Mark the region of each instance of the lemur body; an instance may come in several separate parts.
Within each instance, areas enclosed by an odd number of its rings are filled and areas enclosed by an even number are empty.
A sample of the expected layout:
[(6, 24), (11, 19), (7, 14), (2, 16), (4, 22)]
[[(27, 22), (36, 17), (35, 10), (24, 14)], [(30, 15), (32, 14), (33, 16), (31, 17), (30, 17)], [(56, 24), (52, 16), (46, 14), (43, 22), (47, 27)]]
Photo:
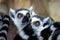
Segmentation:
[(10, 19), (8, 15), (0, 15), (0, 40), (7, 40), (7, 36), (9, 24), (9, 21)]
[[(18, 38), (21, 40), (25, 39), (26, 40), (29, 38), (29, 35), (25, 34), (26, 30), (29, 30), (27, 28), (29, 28), (30, 29), (29, 26), (27, 27), (28, 24), (30, 24), (30, 20), (32, 16), (34, 15), (37, 15), (33, 12), (34, 14), (33, 15), (31, 11), (33, 10), (30, 8), (29, 9), (19, 9), (19, 10), (13, 10), (13, 9), (10, 9), (10, 12), (9, 12), (10, 17), (14, 23), (14, 25), (16, 25), (16, 27), (18, 31), (18, 34), (17, 34), (19, 37), (17, 38), (17, 35), (14, 40), (18, 40)], [(32, 15), (31, 15), (32, 14)], [(28, 32), (28, 31), (27, 32)]]
[(56, 32), (57, 34), (56, 33), (52, 38), (52, 40), (60, 40), (60, 33), (58, 33), (56, 31), (58, 30), (59, 32), (60, 28), (60, 22), (55, 22), (54, 25), (57, 29), (55, 30), (55, 34)]
[[(14, 25), (16, 25), (16, 27), (18, 31), (18, 33), (14, 40), (34, 40), (35, 39), (35, 40), (38, 40), (39, 39), (39, 40), (52, 40), (52, 36), (56, 29), (58, 29), (54, 26), (53, 21), (51, 20), (51, 18), (48, 17), (46, 18), (46, 17), (42, 17), (42, 16), (36, 16), (34, 19), (32, 14), (31, 14), (32, 13), (31, 10), (28, 10), (28, 9), (20, 9), (15, 11), (15, 10), (10, 9), (10, 13), (9, 14), (10, 14), (10, 17), (14, 23)], [(32, 23), (36, 21), (39, 21), (40, 25), (37, 27)], [(32, 20), (34, 21), (31, 21), (31, 23), (30, 23), (30, 19), (33, 18)], [(35, 16), (36, 14), (34, 14)], [(31, 28), (31, 27), (33, 27)], [(29, 32), (31, 32), (29, 33)], [(38, 35), (36, 36), (36, 35)], [(37, 39), (37, 38), (39, 38)], [(34, 12), (33, 12), (34, 13)], [(27, 15), (28, 14), (28, 15)], [(37, 18), (36, 18), (37, 17)], [(38, 23), (37, 23), (38, 24)], [(35, 33), (35, 34), (34, 33)], [(33, 35), (34, 34), (34, 35)]]
[[(60, 29), (60, 27), (56, 27), (60, 25), (54, 23), (49, 17), (45, 18), (41, 17), (44, 19), (42, 20), (40, 16), (40, 18), (38, 17), (32, 17), (31, 23), (32, 27), (35, 32), (35, 33), (37, 36), (39, 40), (53, 40), (53, 37), (52, 37), (55, 31), (59, 29)], [(36, 26), (36, 25), (35, 21), (36, 22), (39, 21), (40, 25)], [(57, 40), (56, 38), (55, 40)], [(34, 23), (35, 23), (35, 24), (34, 25)], [(37, 22), (37, 24), (38, 24), (38, 23)], [(59, 37), (58, 36), (58, 38), (59, 38)]]

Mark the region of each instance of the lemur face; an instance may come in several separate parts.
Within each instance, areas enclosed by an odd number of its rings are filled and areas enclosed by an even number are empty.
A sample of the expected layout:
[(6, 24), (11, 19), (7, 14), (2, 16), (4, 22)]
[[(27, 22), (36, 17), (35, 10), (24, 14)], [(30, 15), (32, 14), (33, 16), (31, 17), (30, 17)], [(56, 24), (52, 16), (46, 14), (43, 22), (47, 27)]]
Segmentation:
[(31, 26), (35, 33), (38, 37), (41, 36), (41, 32), (45, 29), (51, 26), (49, 25), (53, 22), (49, 20), (51, 19), (49, 17), (41, 19), (40, 17), (32, 17), (31, 22)]
[(15, 20), (16, 21), (19, 23), (19, 22), (23, 24), (26, 23), (28, 23), (29, 19), (30, 21), (30, 16), (31, 14), (29, 10), (27, 9), (20, 9), (16, 11), (14, 15), (14, 16), (11, 14), (14, 18), (14, 20), (12, 18), (13, 22)]
[(31, 22), (32, 28), (35, 30), (42, 30), (40, 31), (44, 30), (44, 29), (49, 27), (52, 22), (51, 22), (49, 17), (45, 18), (42, 20), (40, 18), (36, 17), (32, 17)]
[(16, 17), (15, 15), (16, 20), (22, 23), (23, 24), (28, 23), (30, 19), (30, 15), (31, 15), (29, 10), (25, 9), (21, 9), (23, 10), (20, 10), (16, 12)]
[[(20, 9), (16, 10), (10, 9), (9, 14), (10, 17), (15, 24), (15, 25), (20, 24), (22, 25), (23, 23), (23, 25), (27, 24), (30, 20), (32, 12), (30, 11), (32, 11), (32, 7), (28, 8), (30, 9)], [(16, 23), (17, 23), (18, 24), (16, 24)], [(18, 25), (18, 26), (19, 26), (20, 25)]]
[(43, 24), (41, 20), (39, 18), (33, 17), (32, 16), (31, 23), (32, 27), (34, 30), (38, 30), (40, 26), (41, 27), (42, 27), (42, 23)]

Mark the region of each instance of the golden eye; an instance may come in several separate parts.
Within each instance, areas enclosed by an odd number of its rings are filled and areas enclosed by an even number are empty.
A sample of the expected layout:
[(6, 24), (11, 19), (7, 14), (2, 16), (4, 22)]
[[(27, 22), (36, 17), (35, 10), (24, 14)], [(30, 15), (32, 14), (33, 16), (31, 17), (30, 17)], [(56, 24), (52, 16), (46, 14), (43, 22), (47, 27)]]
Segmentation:
[(40, 25), (39, 21), (37, 21), (33, 23), (36, 27)]
[(30, 14), (28, 13), (25, 15), (28, 17), (30, 17)]
[(20, 14), (22, 13), (18, 13), (17, 17), (20, 18), (24, 15)]

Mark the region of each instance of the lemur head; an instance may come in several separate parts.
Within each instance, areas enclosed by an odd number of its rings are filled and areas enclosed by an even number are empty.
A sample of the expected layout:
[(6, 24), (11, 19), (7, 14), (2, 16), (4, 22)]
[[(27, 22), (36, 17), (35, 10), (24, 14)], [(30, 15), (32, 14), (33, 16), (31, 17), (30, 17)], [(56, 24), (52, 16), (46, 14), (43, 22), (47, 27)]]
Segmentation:
[(22, 24), (20, 25), (24, 24), (23, 25), (27, 24), (30, 20), (32, 12), (30, 11), (32, 11), (32, 7), (28, 8), (30, 9), (23, 9), (25, 8), (22, 9), (14, 10), (10, 8), (9, 15), (12, 20), (13, 21), (15, 25)]
[(32, 17), (31, 22), (31, 26), (37, 36), (40, 36), (41, 32), (45, 29), (49, 27), (51, 23), (49, 22), (51, 22), (49, 17), (45, 17), (47, 18), (43, 17), (37, 16), (39, 17)]
[(38, 16), (36, 17), (32, 17), (31, 22), (32, 28), (35, 30), (41, 29), (42, 30), (48, 27), (49, 27), (50, 24), (52, 24), (52, 20), (48, 17), (44, 17), (46, 18)]
[(40, 19), (41, 18), (33, 17), (32, 17), (31, 21), (31, 25), (34, 30), (35, 30), (39, 29), (40, 25), (41, 27), (43, 23), (42, 22)]

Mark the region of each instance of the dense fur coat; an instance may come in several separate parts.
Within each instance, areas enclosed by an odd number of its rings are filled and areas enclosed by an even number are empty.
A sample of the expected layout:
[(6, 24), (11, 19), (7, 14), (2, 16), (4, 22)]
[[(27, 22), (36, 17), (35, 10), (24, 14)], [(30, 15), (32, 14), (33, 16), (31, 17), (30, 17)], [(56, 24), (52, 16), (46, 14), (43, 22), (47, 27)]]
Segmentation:
[[(43, 16), (39, 16), (35, 14), (34, 12), (32, 12), (32, 10), (29, 10), (29, 9), (19, 9), (19, 10), (13, 10), (13, 9), (10, 9), (10, 11), (9, 11), (9, 16), (10, 16), (10, 18), (12, 19), (13, 22), (14, 22), (14, 24), (16, 27), (18, 31), (17, 35), (16, 35), (16, 37), (14, 38), (14, 40), (52, 40), (53, 33), (60, 28), (59, 27), (56, 27), (56, 25), (55, 24), (54, 21), (50, 17), (43, 17)], [(39, 21), (40, 25), (37, 27), (33, 23), (36, 21)], [(27, 13), (29, 13), (30, 17), (27, 16)], [(20, 18), (18, 18), (18, 13)], [(21, 13), (22, 15), (20, 15)], [(57, 25), (57, 26), (59, 26), (59, 25)], [(34, 16), (34, 15), (36, 15)], [(58, 24), (58, 23), (57, 23)]]
[[(52, 40), (60, 40), (60, 34), (58, 31), (58, 33), (53, 36)], [(59, 31), (60, 29), (60, 22), (56, 22), (55, 21), (54, 26), (58, 29), (54, 31), (57, 32), (57, 30)]]
[(0, 15), (0, 40), (7, 40), (7, 36), (9, 24), (10, 17), (7, 15)]
[[(35, 33), (34, 32), (33, 29), (32, 29), (30, 24), (28, 24), (23, 30), (25, 34), (26, 35), (30, 37), (28, 39), (24, 39), (19, 36), (19, 34), (17, 34), (14, 40), (38, 40), (37, 36), (33, 34)], [(23, 34), (23, 33), (22, 32), (22, 34)], [(26, 36), (25, 35), (25, 37), (26, 37)]]
[[(30, 7), (29, 9), (25, 9), (23, 8), (23, 9), (13, 10), (13, 9), (10, 9), (10, 11), (9, 11), (9, 15), (13, 22), (13, 21), (15, 26), (15, 25), (18, 31), (18, 33), (17, 33), (22, 39), (28, 39), (31, 34), (29, 34), (30, 31), (32, 31), (30, 30), (26, 32), (26, 30), (30, 29), (29, 27), (26, 28), (27, 25), (30, 24), (30, 20), (33, 15), (37, 15), (34, 13), (34, 11), (32, 12), (32, 7)], [(27, 14), (29, 14), (28, 16)], [(20, 14), (22, 14), (20, 15)], [(18, 18), (18, 17), (20, 17)], [(27, 33), (28, 32), (28, 34)], [(33, 13), (33, 14), (32, 13)], [(27, 28), (28, 28), (28, 29)], [(26, 33), (25, 32), (26, 32)], [(29, 35), (29, 36), (28, 36)], [(15, 37), (16, 38), (16, 37)], [(18, 39), (17, 40), (18, 40)]]
[[(48, 17), (43, 19), (43, 21), (38, 17), (32, 17), (31, 23), (32, 27), (35, 31), (35, 33), (38, 37), (39, 40), (60, 40), (58, 39), (59, 37), (60, 36), (57, 37), (56, 35), (56, 39), (54, 39), (55, 37), (54, 38), (52, 37), (55, 31), (58, 31), (56, 30), (60, 29), (60, 25), (59, 27), (60, 24), (56, 22), (54, 22)], [(40, 22), (40, 25), (36, 27), (36, 26), (32, 24), (35, 22), (38, 21)]]

